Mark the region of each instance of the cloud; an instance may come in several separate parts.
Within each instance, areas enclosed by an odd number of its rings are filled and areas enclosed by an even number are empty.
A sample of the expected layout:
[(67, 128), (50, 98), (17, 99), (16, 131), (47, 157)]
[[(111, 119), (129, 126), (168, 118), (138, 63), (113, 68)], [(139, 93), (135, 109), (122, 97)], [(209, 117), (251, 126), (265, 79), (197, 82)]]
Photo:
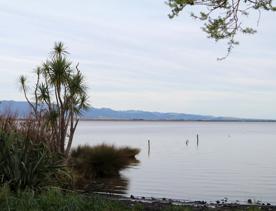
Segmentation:
[(185, 15), (171, 21), (167, 16), (169, 10), (163, 1), (148, 1), (144, 0), (133, 2), (126, 0), (111, 0), (107, 2), (82, 0), (81, 2), (61, 0), (57, 2), (52, 0), (41, 2), (31, 0), (27, 2), (16, 1), (0, 2), (0, 19), (5, 20), (0, 23), (1, 30), (0, 43), (0, 70), (3, 76), (0, 80), (3, 87), (0, 91), (1, 98), (10, 99), (22, 99), (22, 95), (18, 91), (16, 83), (17, 77), (22, 74), (31, 75), (32, 70), (46, 58), (55, 41), (64, 41), (70, 52), (70, 56), (75, 62), (79, 61), (81, 69), (86, 76), (93, 105), (98, 106), (113, 107), (119, 109), (134, 109), (169, 111), (233, 116), (264, 117), (276, 117), (274, 96), (276, 91), (275, 53), (273, 45), (276, 30), (271, 27), (273, 15), (264, 15), (257, 35), (250, 37), (241, 37), (241, 45), (236, 47), (228, 59), (218, 63), (215, 58), (223, 56), (226, 52), (226, 43), (216, 43), (206, 38), (205, 34), (201, 31), (199, 23)]

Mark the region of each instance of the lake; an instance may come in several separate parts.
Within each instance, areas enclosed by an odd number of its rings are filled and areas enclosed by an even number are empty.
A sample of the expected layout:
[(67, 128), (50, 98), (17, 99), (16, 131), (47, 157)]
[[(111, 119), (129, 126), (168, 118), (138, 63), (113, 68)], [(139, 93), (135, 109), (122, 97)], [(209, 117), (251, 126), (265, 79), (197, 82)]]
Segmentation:
[[(209, 202), (226, 198), (232, 202), (238, 201), (242, 203), (250, 199), (276, 204), (276, 123), (220, 122), (158, 122), (136, 121), (81, 121), (77, 129), (74, 142), (74, 146), (85, 144), (94, 145), (104, 143), (113, 144), (117, 146), (132, 146), (142, 149), (137, 157), (140, 163), (122, 171), (121, 182), (115, 183), (119, 193), (128, 196), (132, 195), (139, 196), (188, 200), (205, 200)], [(197, 134), (199, 134), (199, 140), (197, 144)], [(150, 139), (150, 148), (147, 144)]]

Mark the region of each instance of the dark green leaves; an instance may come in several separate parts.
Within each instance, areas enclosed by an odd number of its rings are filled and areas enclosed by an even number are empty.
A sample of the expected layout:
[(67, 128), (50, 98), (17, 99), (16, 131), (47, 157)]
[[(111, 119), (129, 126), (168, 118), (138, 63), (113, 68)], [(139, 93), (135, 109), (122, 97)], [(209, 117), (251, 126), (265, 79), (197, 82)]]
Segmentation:
[(51, 148), (62, 154), (66, 153), (68, 156), (72, 142), (75, 130), (78, 124), (79, 118), (83, 111), (87, 109), (89, 105), (88, 102), (87, 87), (85, 83), (83, 74), (79, 71), (78, 66), (73, 66), (68, 57), (68, 53), (65, 49), (63, 42), (57, 42), (54, 46), (53, 50), (49, 59), (36, 69), (36, 81), (33, 93), (32, 94), (32, 99), (34, 99), (34, 104), (29, 100), (26, 89), (26, 78), (21, 75), (20, 82), (26, 99), (33, 109), (32, 115), (40, 130), (40, 129), (50, 135)]
[(56, 177), (59, 173), (60, 166), (61, 160), (54, 156), (44, 144), (40, 143), (34, 143), (30, 140), (25, 140), (20, 134), (12, 133), (8, 133), (1, 131), (0, 132), (0, 179), (1, 177), (0, 183), (3, 184), (3, 183), (8, 184), (11, 189), (16, 191), (20, 189), (38, 189), (48, 185), (54, 185), (56, 181)]

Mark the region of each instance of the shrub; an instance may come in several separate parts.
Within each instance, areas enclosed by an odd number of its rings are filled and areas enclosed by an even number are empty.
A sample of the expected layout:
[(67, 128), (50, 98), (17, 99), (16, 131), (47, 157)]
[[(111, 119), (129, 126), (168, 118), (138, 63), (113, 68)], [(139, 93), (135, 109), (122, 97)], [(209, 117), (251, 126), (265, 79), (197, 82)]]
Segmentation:
[(140, 151), (139, 149), (126, 147), (122, 148), (116, 148), (115, 146), (102, 144), (103, 145), (98, 145), (93, 147), (87, 146), (80, 146), (72, 150), (70, 158), (70, 161), (69, 161), (73, 168), (73, 171), (77, 173), (78, 177), (86, 179), (91, 179), (109, 177), (115, 176), (119, 175), (120, 170), (126, 168), (131, 164), (137, 162), (135, 157)]
[(29, 188), (32, 189), (39, 189), (45, 186), (52, 185), (62, 185), (61, 181), (65, 179), (69, 179), (69, 175), (66, 170), (63, 166), (63, 161), (61, 157), (56, 154), (52, 154), (45, 144), (41, 143), (34, 143), (30, 140), (23, 139), (20, 134), (14, 133), (6, 133), (0, 130), (0, 182), (3, 184), (8, 184), (11, 190), (16, 190)]
[(2, 133), (9, 134), (16, 134), (20, 135), (21, 138), (27, 140), (32, 140), (33, 143), (42, 143), (46, 145), (52, 152), (55, 147), (51, 138), (51, 131), (47, 130), (47, 128), (46, 127), (42, 127), (42, 122), (47, 120), (42, 117), (36, 121), (32, 118), (30, 116), (25, 117), (24, 120), (20, 120), (20, 119), (17, 114), (7, 110), (5, 113), (0, 115), (0, 130)]

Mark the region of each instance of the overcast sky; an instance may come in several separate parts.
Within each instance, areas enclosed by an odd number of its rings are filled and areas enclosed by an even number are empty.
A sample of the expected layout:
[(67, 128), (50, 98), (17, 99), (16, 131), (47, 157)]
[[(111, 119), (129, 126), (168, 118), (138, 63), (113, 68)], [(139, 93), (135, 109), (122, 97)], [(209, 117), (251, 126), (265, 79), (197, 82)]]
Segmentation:
[(23, 74), (29, 76), (35, 67), (41, 64), (48, 56), (55, 41), (63, 41), (67, 47), (72, 61), (80, 63), (80, 68), (86, 77), (88, 85), (91, 104), (96, 107), (107, 107), (120, 110), (133, 109), (168, 112), (177, 112), (226, 116), (261, 118), (276, 118), (276, 31), (275, 22), (276, 14), (262, 14), (259, 26), (256, 26), (256, 18), (250, 23), (257, 27), (258, 34), (251, 36), (243, 36), (239, 38), (241, 45), (235, 48), (227, 60), (219, 62), (215, 58), (223, 56), (226, 52), (226, 45), (217, 43), (206, 38), (206, 34), (201, 31), (201, 24), (190, 18), (188, 11), (172, 21), (168, 18), (169, 8), (164, 4), (164, 0), (110, 0), (106, 1), (98, 0), (81, 0), (77, 1), (61, 0), (49, 0), (45, 1), (37, 0), (0, 1), (0, 69), (1, 73), (0, 82), (0, 100), (24, 100), (17, 83), (19, 75)]

